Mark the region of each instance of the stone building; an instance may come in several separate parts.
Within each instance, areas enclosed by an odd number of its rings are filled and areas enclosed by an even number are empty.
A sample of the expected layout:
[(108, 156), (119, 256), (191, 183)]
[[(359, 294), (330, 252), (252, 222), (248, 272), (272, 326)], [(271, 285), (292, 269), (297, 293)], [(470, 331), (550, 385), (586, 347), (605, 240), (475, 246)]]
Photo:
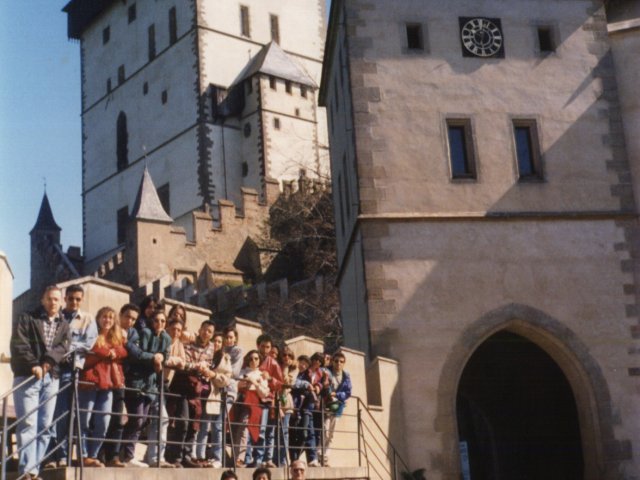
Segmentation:
[(163, 208), (192, 238), (192, 212), (206, 205), (216, 220), (218, 201), (231, 201), (240, 209), (243, 188), (251, 188), (264, 201), (267, 179), (286, 180), (297, 178), (301, 169), (315, 175), (328, 171), (327, 136), (324, 109), (315, 108), (324, 43), (326, 9), (324, 0), (177, 1), (172, 0), (98, 1), (71, 0), (63, 9), (68, 15), (69, 36), (80, 41), (82, 76), (83, 187), (83, 233), (85, 269), (91, 272), (115, 254), (125, 240), (127, 220), (131, 214), (138, 184), (146, 165), (154, 180)]
[(388, 421), (391, 438), (413, 469), (425, 468), (427, 479), (637, 478), (640, 472), (639, 329), (638, 197), (640, 186), (640, 121), (637, 92), (640, 9), (635, 1), (559, 0), (415, 1), (351, 0), (332, 1), (320, 95), (329, 119), (331, 170), (335, 203), (341, 304), (346, 346), (399, 361), (399, 383), (391, 398), (397, 402)]

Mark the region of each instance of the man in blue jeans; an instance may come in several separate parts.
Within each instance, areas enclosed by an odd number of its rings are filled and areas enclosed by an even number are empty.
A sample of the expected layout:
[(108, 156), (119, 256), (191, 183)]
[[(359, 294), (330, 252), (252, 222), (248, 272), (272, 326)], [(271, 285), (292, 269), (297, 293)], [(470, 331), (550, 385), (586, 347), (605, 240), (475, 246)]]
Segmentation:
[(62, 293), (57, 286), (51, 286), (46, 288), (41, 300), (41, 307), (31, 314), (22, 314), (13, 330), (10, 344), (11, 358), (11, 366), (14, 376), (14, 401), (17, 419), (24, 417), (16, 426), (16, 433), (19, 452), (19, 474), (32, 479), (39, 479), (40, 463), (43, 461), (52, 435), (51, 429), (59, 381), (59, 364), (63, 359), (69, 347), (69, 325), (60, 316), (60, 308), (62, 301)]
[[(60, 392), (57, 398), (54, 418), (58, 418), (66, 412), (70, 412), (72, 404), (73, 388), (73, 368), (82, 369), (85, 361), (85, 353), (91, 350), (98, 336), (97, 324), (92, 315), (80, 310), (84, 295), (84, 289), (79, 285), (72, 285), (66, 288), (64, 300), (65, 306), (60, 313), (62, 317), (69, 325), (70, 352), (75, 352), (74, 356), (69, 356), (59, 364), (60, 372), (60, 383), (59, 388)], [(61, 446), (56, 452), (57, 466), (66, 467), (68, 463), (68, 432), (69, 422), (68, 417), (64, 417), (54, 426), (55, 436), (51, 444)], [(45, 468), (51, 468), (56, 466), (52, 459), (45, 464)]]

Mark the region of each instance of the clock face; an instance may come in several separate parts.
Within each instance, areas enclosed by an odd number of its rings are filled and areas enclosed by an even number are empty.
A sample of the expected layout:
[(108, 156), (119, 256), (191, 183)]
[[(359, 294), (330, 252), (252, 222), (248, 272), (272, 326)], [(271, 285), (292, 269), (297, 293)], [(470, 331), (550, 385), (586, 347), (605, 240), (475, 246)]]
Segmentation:
[(476, 18), (460, 17), (460, 33), (464, 56), (470, 56), (486, 58), (493, 57), (504, 57), (504, 38), (502, 32), (500, 19), (493, 19), (477, 17)]

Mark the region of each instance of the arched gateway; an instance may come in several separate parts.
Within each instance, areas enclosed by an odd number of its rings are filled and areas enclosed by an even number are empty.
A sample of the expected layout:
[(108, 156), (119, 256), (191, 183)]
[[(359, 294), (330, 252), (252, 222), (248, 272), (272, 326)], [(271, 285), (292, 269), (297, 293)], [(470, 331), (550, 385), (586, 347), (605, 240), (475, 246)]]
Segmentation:
[(578, 336), (563, 323), (532, 307), (516, 304), (509, 304), (488, 313), (469, 326), (453, 346), (445, 362), (438, 388), (438, 410), (436, 425), (443, 435), (444, 455), (442, 464), (447, 472), (446, 478), (463, 478), (468, 464), (471, 479), (584, 479), (614, 479), (621, 460), (614, 452), (623, 449), (625, 441), (615, 440), (611, 402), (607, 384), (600, 368)]
[(545, 351), (526, 338), (507, 331), (501, 331), (491, 336), (476, 349), (463, 371), (458, 388), (456, 408), (463, 478), (495, 480), (517, 478), (523, 480), (583, 479), (583, 455), (576, 403), (571, 387), (561, 369)]

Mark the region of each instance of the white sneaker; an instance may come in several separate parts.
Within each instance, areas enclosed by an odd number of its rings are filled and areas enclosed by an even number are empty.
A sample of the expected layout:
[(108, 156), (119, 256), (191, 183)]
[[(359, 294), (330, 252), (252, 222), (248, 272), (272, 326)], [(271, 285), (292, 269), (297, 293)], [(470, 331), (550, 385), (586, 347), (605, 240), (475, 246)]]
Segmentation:
[(312, 461), (307, 465), (310, 467), (320, 467), (321, 465), (320, 463), (317, 459)]
[(130, 461), (126, 462), (124, 462), (125, 467), (130, 468), (147, 468), (150, 466), (149, 465), (145, 463), (135, 459), (131, 459)]

